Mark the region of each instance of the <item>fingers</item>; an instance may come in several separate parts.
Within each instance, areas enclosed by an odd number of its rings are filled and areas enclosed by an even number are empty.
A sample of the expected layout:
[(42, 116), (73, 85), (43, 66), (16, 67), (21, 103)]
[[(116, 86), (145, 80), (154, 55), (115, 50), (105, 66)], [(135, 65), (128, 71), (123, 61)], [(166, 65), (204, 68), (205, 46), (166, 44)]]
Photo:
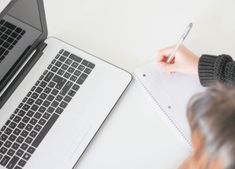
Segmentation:
[(168, 47), (160, 50), (158, 54), (157, 60), (160, 61), (162, 61), (164, 56), (165, 57), (166, 57), (170, 55), (172, 51), (174, 46), (170, 46), (172, 47)]

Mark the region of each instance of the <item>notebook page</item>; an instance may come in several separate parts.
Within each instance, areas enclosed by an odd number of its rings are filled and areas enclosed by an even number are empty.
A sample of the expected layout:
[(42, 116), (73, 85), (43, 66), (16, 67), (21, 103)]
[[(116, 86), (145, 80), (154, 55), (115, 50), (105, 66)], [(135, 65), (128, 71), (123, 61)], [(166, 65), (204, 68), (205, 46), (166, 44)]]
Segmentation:
[(187, 120), (186, 113), (186, 109), (188, 101), (195, 93), (205, 90), (200, 84), (198, 77), (194, 75), (187, 75), (178, 73), (172, 74), (168, 74), (164, 72), (157, 67), (156, 61), (135, 70), (135, 75), (148, 93), (149, 93), (153, 100), (161, 108), (163, 112), (170, 121), (176, 128), (188, 143), (191, 144), (191, 135), (189, 126)]

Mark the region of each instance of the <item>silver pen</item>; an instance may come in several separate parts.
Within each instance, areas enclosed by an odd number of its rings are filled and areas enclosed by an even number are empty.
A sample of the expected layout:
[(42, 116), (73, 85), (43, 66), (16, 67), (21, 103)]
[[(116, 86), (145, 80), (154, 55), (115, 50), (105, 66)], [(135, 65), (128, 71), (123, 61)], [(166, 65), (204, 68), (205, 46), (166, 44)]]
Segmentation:
[(181, 36), (174, 49), (168, 57), (166, 63), (171, 63), (172, 59), (174, 58), (177, 51), (185, 39), (189, 33), (193, 26), (192, 22), (191, 24), (190, 22), (189, 24), (184, 32)]

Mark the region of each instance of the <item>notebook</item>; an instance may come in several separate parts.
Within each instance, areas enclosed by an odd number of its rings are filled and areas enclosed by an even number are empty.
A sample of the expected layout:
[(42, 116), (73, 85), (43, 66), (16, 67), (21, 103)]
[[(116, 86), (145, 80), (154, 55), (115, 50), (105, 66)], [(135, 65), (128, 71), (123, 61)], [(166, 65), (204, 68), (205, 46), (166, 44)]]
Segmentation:
[(172, 127), (176, 129), (177, 133), (180, 134), (189, 146), (191, 146), (191, 134), (188, 122), (187, 120), (186, 109), (188, 101), (192, 96), (198, 92), (205, 90), (201, 85), (199, 81), (198, 76), (193, 75), (189, 75), (178, 73), (170, 74), (166, 73), (158, 68), (156, 61), (153, 61), (139, 68), (134, 72), (134, 76), (138, 83), (146, 94), (146, 98), (147, 97), (157, 106), (163, 111), (158, 113), (162, 113), (167, 120), (171, 125)]

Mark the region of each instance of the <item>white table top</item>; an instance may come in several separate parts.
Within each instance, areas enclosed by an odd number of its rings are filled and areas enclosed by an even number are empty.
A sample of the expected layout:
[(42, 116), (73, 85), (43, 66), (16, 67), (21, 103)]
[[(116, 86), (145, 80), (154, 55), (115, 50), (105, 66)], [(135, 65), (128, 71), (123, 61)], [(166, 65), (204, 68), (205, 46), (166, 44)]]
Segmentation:
[[(178, 38), (189, 22), (194, 22), (194, 27), (184, 43), (199, 55), (203, 53), (214, 54), (226, 53), (235, 56), (235, 20), (233, 17), (235, 13), (234, 7), (235, 1), (231, 0), (226, 1), (214, 0), (179, 0), (177, 1), (167, 0), (64, 0), (50, 0), (45, 2), (49, 32), (49, 36), (56, 36), (85, 50), (132, 72), (139, 66), (155, 58), (159, 49), (175, 43)], [(189, 153), (182, 141), (169, 126), (159, 115), (160, 111), (155, 109), (136, 84), (136, 82), (133, 82), (124, 96), (114, 110), (79, 162), (76, 168), (85, 169), (95, 169), (99, 168), (106, 169), (141, 169), (145, 168), (150, 169), (175, 169)]]
[[(203, 53), (214, 54), (226, 53), (235, 56), (235, 26), (234, 11), (235, 1), (231, 0), (224, 1), (216, 0), (180, 0), (176, 1), (170, 0), (59, 0), (46, 0), (45, 5), (49, 32), (49, 36), (55, 36), (66, 41), (125, 69), (132, 72), (139, 66), (155, 58), (159, 49), (175, 43), (189, 21), (194, 23), (194, 27), (184, 43), (199, 55)], [(76, 168), (83, 169), (95, 169), (99, 168), (106, 169), (141, 169), (145, 168), (150, 169), (175, 169), (189, 153), (187, 147), (184, 143), (169, 126), (159, 115), (160, 111), (153, 106), (134, 81), (129, 88), (78, 163)]]

